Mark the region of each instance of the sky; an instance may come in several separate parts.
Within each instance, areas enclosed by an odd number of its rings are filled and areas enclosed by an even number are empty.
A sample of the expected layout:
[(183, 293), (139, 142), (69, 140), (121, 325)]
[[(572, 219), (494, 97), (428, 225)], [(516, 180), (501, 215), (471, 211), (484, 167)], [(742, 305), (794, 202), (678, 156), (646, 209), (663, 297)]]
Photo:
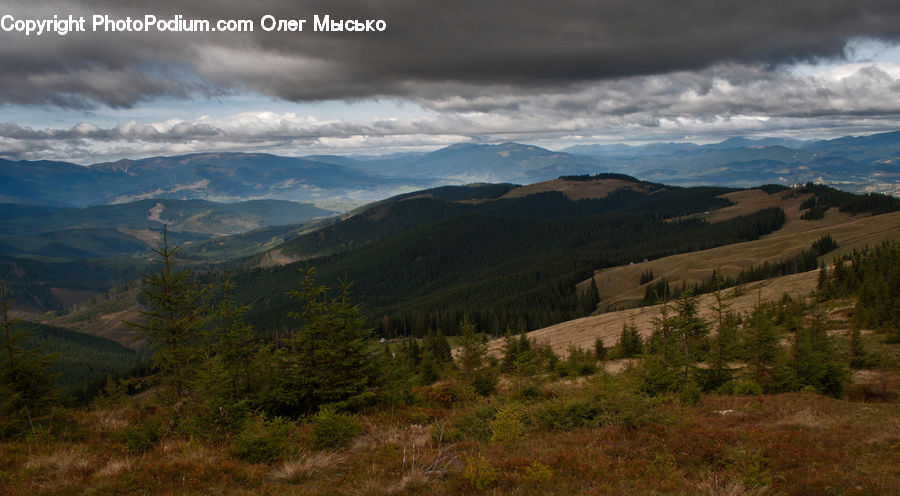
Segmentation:
[[(283, 155), (334, 154), (371, 154), (431, 150), (456, 143), (523, 142), (557, 150), (575, 144), (669, 141), (717, 142), (734, 136), (814, 139), (900, 130), (900, 2), (809, 0), (700, 1), (652, 0), (609, 1), (489, 0), (468, 1), (382, 0), (134, 1), (54, 0), (28, 3), (0, 0), (0, 157), (11, 159), (54, 159), (83, 163), (208, 151), (264, 151)], [(104, 31), (91, 25), (95, 14), (122, 21), (153, 16), (162, 20), (252, 21), (253, 32)], [(24, 33), (25, 22), (52, 18), (85, 17), (85, 32)], [(383, 31), (315, 31), (314, 20), (328, 15), (330, 20), (382, 20)], [(306, 20), (303, 31), (265, 31), (266, 20)]]

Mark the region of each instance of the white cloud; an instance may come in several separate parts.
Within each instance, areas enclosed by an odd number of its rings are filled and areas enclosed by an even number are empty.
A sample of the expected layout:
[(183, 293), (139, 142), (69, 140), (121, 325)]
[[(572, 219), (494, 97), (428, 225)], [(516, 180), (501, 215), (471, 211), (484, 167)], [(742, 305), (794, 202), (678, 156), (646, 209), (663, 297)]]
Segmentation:
[(825, 65), (816, 70), (795, 71), (792, 67), (769, 68), (737, 64), (719, 64), (701, 71), (682, 71), (664, 75), (640, 76), (532, 90), (491, 86), (462, 86), (453, 94), (434, 89), (435, 99), (419, 98), (407, 104), (421, 106), (422, 111), (391, 114), (394, 102), (375, 117), (370, 107), (364, 117), (354, 118), (350, 112), (324, 118), (308, 112), (281, 111), (282, 104), (274, 100), (270, 107), (223, 116), (202, 115), (192, 118), (172, 118), (144, 122), (132, 119), (105, 127), (88, 118), (69, 128), (29, 128), (14, 124), (0, 124), (0, 155), (11, 157), (68, 159), (83, 162), (142, 156), (220, 150), (263, 150), (290, 155), (317, 153), (349, 153), (434, 148), (464, 141), (519, 141), (563, 145), (568, 142), (606, 140), (633, 141), (697, 139), (701, 141), (738, 134), (759, 136), (769, 134), (816, 137), (884, 131), (900, 127), (900, 62), (875, 61)]

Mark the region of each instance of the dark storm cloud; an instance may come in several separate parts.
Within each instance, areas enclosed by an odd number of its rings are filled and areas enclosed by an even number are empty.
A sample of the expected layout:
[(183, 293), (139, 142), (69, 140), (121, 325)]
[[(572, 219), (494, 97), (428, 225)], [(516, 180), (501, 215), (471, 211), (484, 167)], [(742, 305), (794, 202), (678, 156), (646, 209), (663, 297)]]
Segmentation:
[[(724, 62), (768, 69), (784, 62), (840, 56), (848, 39), (867, 37), (886, 40), (900, 40), (900, 3), (895, 1), (763, 0), (749, 2), (645, 0), (611, 1), (484, 0), (447, 2), (399, 1), (283, 1), (227, 2), (216, 1), (98, 2), (86, 0), (25, 7), (0, 3), (0, 14), (8, 12), (20, 18), (72, 13), (80, 16), (103, 12), (120, 18), (151, 13), (162, 18), (177, 13), (189, 19), (253, 19), (257, 25), (255, 33), (75, 33), (65, 36), (26, 37), (19, 33), (0, 33), (0, 102), (80, 107), (102, 104), (121, 108), (162, 95), (184, 98), (248, 89), (294, 101), (398, 96), (428, 101), (457, 97), (475, 100), (488, 88), (514, 92), (557, 91), (570, 85), (635, 76), (699, 70)], [(327, 14), (337, 19), (386, 19), (389, 28), (383, 33), (314, 33), (308, 22), (305, 33), (262, 32), (258, 20), (268, 13), (278, 18), (295, 19)]]

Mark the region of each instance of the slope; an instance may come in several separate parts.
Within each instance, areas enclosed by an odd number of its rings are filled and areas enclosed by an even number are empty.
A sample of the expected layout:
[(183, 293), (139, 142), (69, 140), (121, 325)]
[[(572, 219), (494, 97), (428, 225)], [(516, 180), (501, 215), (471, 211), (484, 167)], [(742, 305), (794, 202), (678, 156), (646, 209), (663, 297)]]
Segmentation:
[[(629, 180), (636, 188), (617, 188), (599, 198), (572, 200), (559, 191), (546, 191), (517, 198), (471, 201), (444, 201), (421, 194), (384, 204), (304, 237), (303, 241), (313, 248), (297, 257), (316, 255), (313, 249), (338, 246), (333, 254), (313, 260), (322, 281), (329, 284), (346, 275), (354, 284), (354, 297), (366, 303), (364, 311), (372, 324), (380, 323), (387, 334), (423, 333), (427, 329), (440, 327), (453, 334), (462, 315), (467, 312), (483, 329), (500, 333), (508, 326), (533, 328), (588, 313), (595, 303), (578, 297), (574, 285), (593, 269), (621, 264), (636, 259), (653, 258), (751, 239), (779, 228), (783, 213), (776, 208), (714, 224), (689, 215), (730, 205), (729, 200), (717, 197), (732, 190), (720, 188), (674, 188)], [(244, 303), (252, 305), (250, 317), (262, 330), (277, 331), (293, 325), (285, 316), (291, 304), (283, 295), (297, 284), (297, 265), (262, 268), (235, 276)], [(598, 183), (624, 180), (620, 178), (580, 178)], [(371, 239), (381, 229), (380, 239)], [(294, 241), (284, 246), (299, 246)]]
[[(712, 223), (776, 205), (785, 211), (786, 221), (782, 228), (757, 240), (672, 256), (655, 260), (610, 268), (596, 273), (593, 279), (599, 293), (598, 310), (619, 309), (637, 305), (644, 296), (646, 284), (640, 284), (642, 273), (652, 273), (654, 282), (664, 278), (674, 284), (684, 283), (688, 286), (708, 281), (714, 269), (726, 277), (736, 277), (741, 270), (770, 261), (782, 260), (807, 248), (819, 237), (829, 234), (838, 242), (839, 250), (828, 257), (900, 236), (900, 213), (896, 212), (874, 216), (862, 215), (855, 216), (830, 208), (821, 220), (801, 220), (802, 212), (799, 207), (810, 198), (811, 194), (793, 194), (789, 191), (769, 193), (759, 190), (746, 190), (725, 195), (734, 205), (712, 212), (708, 217)], [(582, 292), (590, 286), (590, 279), (578, 284)]]

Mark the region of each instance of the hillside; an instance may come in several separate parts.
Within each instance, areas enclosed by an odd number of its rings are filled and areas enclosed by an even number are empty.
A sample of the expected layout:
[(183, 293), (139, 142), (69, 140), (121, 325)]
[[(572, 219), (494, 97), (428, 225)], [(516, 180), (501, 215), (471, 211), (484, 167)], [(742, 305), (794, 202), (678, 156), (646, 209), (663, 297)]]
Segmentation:
[[(713, 224), (690, 215), (731, 205), (729, 200), (717, 197), (732, 190), (721, 188), (678, 188), (638, 182), (632, 178), (576, 178), (607, 194), (574, 201), (560, 191), (544, 191), (515, 198), (502, 198), (512, 187), (493, 191), (494, 199), (483, 197), (484, 187), (467, 188), (479, 198), (474, 202), (459, 190), (412, 194), (365, 209), (337, 223), (288, 242), (277, 249), (282, 261), (303, 260), (309, 256), (324, 281), (333, 281), (347, 274), (356, 296), (366, 302), (365, 313), (372, 324), (381, 323), (389, 334), (419, 333), (438, 326), (453, 334), (463, 313), (468, 312), (484, 329), (500, 333), (508, 326), (537, 327), (576, 316), (594, 307), (593, 302), (581, 300), (575, 292), (575, 284), (593, 269), (626, 263), (635, 257), (654, 258), (758, 237), (780, 227), (781, 210), (771, 209)], [(255, 308), (284, 309), (290, 304), (280, 296), (293, 287), (300, 264), (262, 268), (234, 276), (243, 302)], [(251, 309), (250, 318), (260, 328), (277, 329), (291, 322), (272, 319), (283, 311), (260, 313)], [(441, 200), (439, 195), (452, 196), (453, 200)], [(613, 187), (624, 182), (635, 187)]]
[[(746, 242), (606, 269), (595, 274), (594, 281), (599, 291), (598, 310), (621, 308), (636, 305), (644, 296), (646, 284), (640, 284), (641, 273), (652, 272), (655, 281), (664, 278), (672, 284), (686, 283), (687, 286), (708, 281), (714, 267), (727, 277), (734, 277), (742, 270), (767, 261), (773, 262), (784, 259), (806, 249), (819, 237), (830, 234), (840, 246), (837, 251), (823, 258), (827, 261), (836, 255), (880, 243), (883, 239), (900, 239), (900, 213), (896, 212), (874, 216), (852, 216), (833, 208), (826, 212), (823, 219), (810, 221), (801, 219), (802, 212), (798, 207), (810, 195), (785, 196), (784, 191), (768, 194), (759, 190), (748, 190), (724, 195), (736, 205), (713, 211), (708, 218), (713, 223), (760, 209), (777, 206), (785, 211), (786, 221), (782, 228), (757, 240)], [(579, 282), (579, 288), (584, 291), (590, 284), (590, 280)]]
[(272, 200), (258, 200), (233, 203), (219, 203), (197, 200), (148, 199), (134, 202), (79, 208), (52, 208), (30, 205), (0, 204), (0, 235), (31, 235), (69, 229), (102, 228), (140, 231), (145, 230), (160, 230), (165, 223), (171, 232), (181, 232), (202, 235), (221, 235), (239, 233), (262, 227), (297, 223), (335, 214), (335, 212), (318, 208), (311, 204)]
[[(600, 338), (606, 347), (613, 347), (619, 338), (624, 324), (634, 325), (643, 337), (650, 336), (653, 319), (660, 317), (662, 304), (603, 313), (564, 322), (529, 332), (528, 336), (540, 343), (547, 343), (558, 353), (564, 353), (572, 346), (586, 350), (593, 350), (596, 339)], [(793, 297), (807, 296), (814, 291), (817, 278), (818, 271), (799, 273), (742, 285), (724, 290), (723, 295), (730, 311), (749, 313), (758, 302), (766, 303), (776, 301), (786, 294)], [(711, 294), (700, 295), (698, 307), (700, 317), (711, 322), (715, 314), (714, 309), (715, 297)], [(492, 340), (488, 348), (495, 354), (499, 353), (503, 346), (503, 339)]]
[(0, 160), (0, 202), (36, 204), (66, 207), (80, 207), (112, 203), (124, 203), (154, 198), (177, 199), (199, 199), (222, 202), (231, 202), (253, 199), (274, 199), (309, 202), (331, 206), (347, 203), (358, 204), (384, 197), (397, 192), (426, 186), (434, 182), (426, 179), (392, 179), (336, 164), (257, 153), (202, 153), (196, 154), (135, 160), (124, 159), (114, 162), (83, 166), (65, 162)]

